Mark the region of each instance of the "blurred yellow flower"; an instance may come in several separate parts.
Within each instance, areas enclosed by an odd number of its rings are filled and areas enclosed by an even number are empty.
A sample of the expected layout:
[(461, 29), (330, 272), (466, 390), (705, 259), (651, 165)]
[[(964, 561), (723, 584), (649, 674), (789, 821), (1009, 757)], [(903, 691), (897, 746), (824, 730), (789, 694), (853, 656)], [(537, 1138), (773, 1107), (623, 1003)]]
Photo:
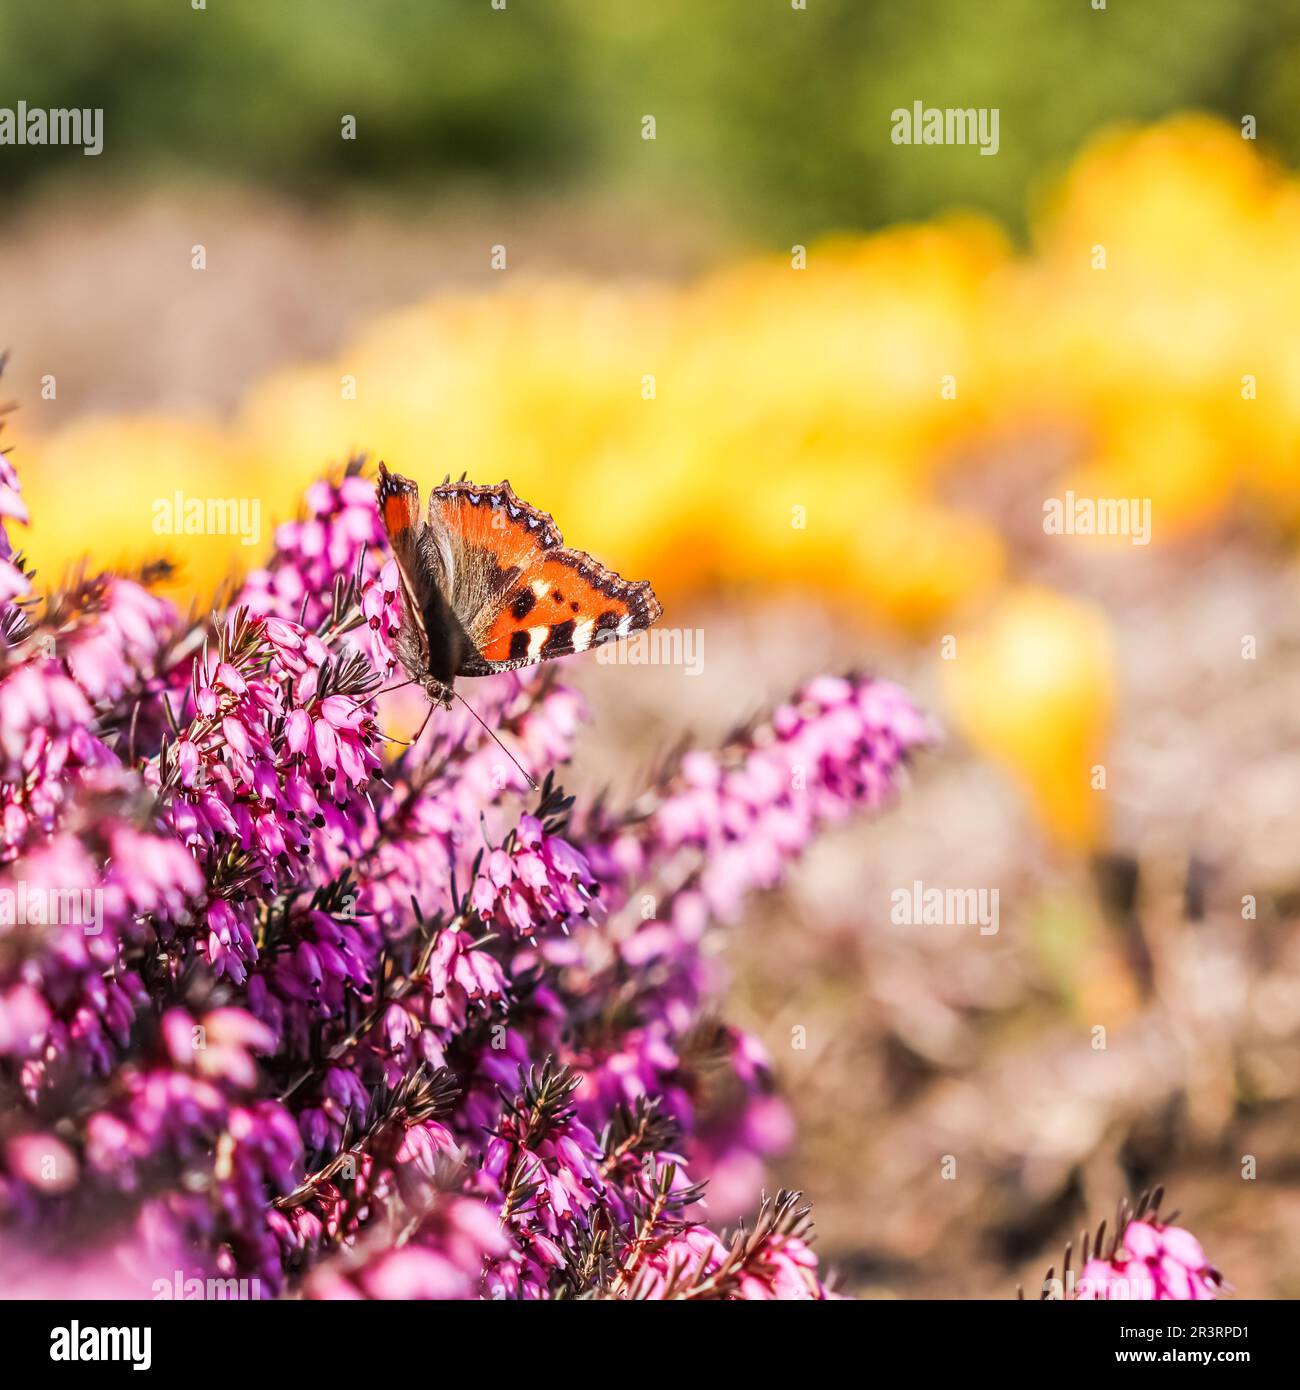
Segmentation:
[(1072, 483), (1094, 495), (1151, 498), (1157, 542), (1215, 523), (1238, 496), (1259, 497), (1294, 518), (1300, 513), (1300, 475), (1294, 445), (1300, 426), (1300, 353), (1294, 329), (1300, 307), (1300, 270), (1293, 251), (1300, 237), (1300, 184), (1230, 125), (1206, 116), (1187, 114), (1146, 130), (1118, 129), (1099, 138), (1084, 152), (1040, 219), (1037, 256), (1024, 268), (1018, 292), (1033, 346), (1016, 386), (1073, 418), (1091, 439), (1091, 453)]
[[(220, 429), (198, 423), (147, 417), (101, 417), (79, 421), (49, 437), (20, 441), (18, 465), (32, 525), (12, 535), (38, 567), (38, 586), (52, 586), (87, 555), (99, 567), (132, 566), (167, 556), (179, 566), (169, 590), (183, 602), (196, 595), (203, 604), (221, 581), (263, 557), (271, 537), (271, 519), (277, 507), (292, 515), (294, 489), (267, 490), (277, 480), (252, 474)], [(203, 504), (203, 527), (186, 529), (186, 505), (196, 500)], [(208, 528), (208, 502), (235, 502), (234, 510), (223, 506), (211, 518), (227, 528), (215, 533)], [(240, 501), (245, 525), (240, 528)]]
[(1095, 607), (1040, 588), (1018, 587), (1006, 590), (984, 622), (969, 634), (958, 634), (951, 657), (942, 663), (945, 689), (955, 724), (977, 750), (1005, 766), (1031, 800), (1046, 827), (1063, 842), (1082, 848), (1096, 843), (1104, 826), (1103, 750), (1112, 712), (1114, 681), (1111, 637), (1104, 615)]

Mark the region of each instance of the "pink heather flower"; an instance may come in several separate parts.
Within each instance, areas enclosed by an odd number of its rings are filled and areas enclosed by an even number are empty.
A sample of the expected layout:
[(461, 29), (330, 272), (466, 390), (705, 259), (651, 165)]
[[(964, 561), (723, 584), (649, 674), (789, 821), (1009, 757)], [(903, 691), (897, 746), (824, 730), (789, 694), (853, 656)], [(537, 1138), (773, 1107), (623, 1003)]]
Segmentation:
[(65, 1193), (76, 1185), (78, 1174), (78, 1165), (75, 1157), (65, 1144), (49, 1133), (28, 1133), (13, 1137), (6, 1143), (4, 1154), (6, 1167), (13, 1175), (37, 1190), (55, 1196)]
[(1078, 1300), (1105, 1300), (1112, 1299), (1196, 1301), (1217, 1298), (1222, 1279), (1207, 1259), (1199, 1242), (1186, 1229), (1162, 1225), (1152, 1219), (1129, 1221), (1110, 1259), (1089, 1259), (1075, 1284)]
[(89, 770), (117, 764), (113, 753), (91, 732), (92, 712), (82, 692), (56, 661), (34, 658), (0, 679), (0, 862), (15, 855), (26, 844), (54, 830), (68, 800)]
[[(775, 886), (824, 824), (881, 804), (896, 786), (910, 751), (934, 738), (934, 730), (895, 686), (860, 678), (823, 678), (810, 683), (770, 719), (717, 751), (691, 750), (626, 824), (608, 816), (592, 827), (583, 848), (597, 882), (600, 903), (614, 914), (614, 931), (579, 935), (573, 949), (545, 941), (541, 951), (555, 965), (582, 963), (619, 979), (627, 1021), (620, 1037), (572, 1054), (583, 1078), (577, 1094), (581, 1111), (595, 1123), (611, 1106), (654, 1094), (693, 1141), (688, 1148), (694, 1174), (712, 1179), (720, 1219), (734, 1219), (758, 1199), (765, 1159), (787, 1145), (790, 1132), (782, 1108), (772, 1102), (770, 1068), (753, 1042), (729, 1029), (703, 1039), (693, 1029), (708, 996), (723, 984), (705, 946), (709, 933), (738, 915), (751, 893)], [(693, 1083), (694, 1053), (727, 1054), (737, 1083), (724, 1110), (697, 1114)], [(679, 886), (665, 895), (655, 888), (661, 873)], [(638, 908), (647, 899), (658, 909), (649, 919)]]
[(30, 985), (15, 984), (0, 994), (0, 1055), (26, 1057), (36, 1053), (49, 1026), (51, 1017), (49, 1007), (36, 988)]
[(253, 1091), (258, 1079), (257, 1066), (252, 1054), (272, 1052), (276, 1038), (271, 1029), (243, 1010), (232, 1008), (215, 1009), (196, 1020), (183, 1009), (175, 1008), (162, 1015), (161, 1028), (169, 1057), (176, 1068), (193, 1071), (197, 1075), (228, 1082), (240, 1090)]
[(823, 677), (808, 684), (791, 702), (774, 711), (770, 724), (718, 756), (698, 749), (684, 756), (677, 778), (637, 836), (653, 864), (686, 847), (706, 854), (698, 885), (711, 911), (725, 920), (735, 916), (749, 891), (772, 887), (824, 822), (839, 820), (855, 809), (878, 806), (893, 788), (903, 759), (911, 750), (934, 740), (935, 733), (898, 688), (882, 682)]
[(471, 1299), (480, 1296), (481, 1272), (486, 1262), (508, 1255), (509, 1243), (492, 1210), (478, 1200), (447, 1195), (437, 1198), (426, 1218), (404, 1245), (372, 1252), (368, 1259), (344, 1272), (324, 1267), (308, 1278), (304, 1291), (311, 1298), (436, 1299)]
[[(49, 1252), (34, 1248), (28, 1232), (21, 1241), (7, 1240), (0, 1244), (0, 1298), (58, 1300), (144, 1299), (185, 1296), (186, 1280), (203, 1280), (218, 1273), (218, 1260), (197, 1258), (193, 1248), (195, 1233), (206, 1226), (201, 1205), (191, 1199), (171, 1203), (145, 1202), (134, 1221), (98, 1239), (82, 1239), (76, 1247)], [(178, 1282), (183, 1293), (175, 1294)]]
[(56, 641), (56, 649), (66, 662), (69, 674), (86, 696), (95, 703), (123, 699), (129, 692), (141, 690), (157, 673), (166, 643), (179, 625), (173, 608), (136, 582), (108, 576), (96, 594), (94, 611)]
[(13, 561), (14, 550), (8, 535), (6, 522), (14, 521), (26, 524), (28, 520), (26, 507), (21, 498), (19, 479), (8, 457), (0, 452), (0, 605), (11, 605), (13, 600), (24, 596), (30, 592), (30, 583), (27, 577)]
[(560, 837), (546, 834), (538, 818), (524, 815), (504, 846), (489, 852), (471, 891), (470, 901), (478, 918), (516, 936), (531, 939), (538, 931), (566, 930), (575, 922), (587, 918), (596, 884), (589, 865), (582, 853)]
[(1223, 1286), (1223, 1278), (1207, 1259), (1199, 1242), (1186, 1230), (1161, 1221), (1157, 1212), (1164, 1192), (1160, 1187), (1142, 1197), (1134, 1210), (1122, 1202), (1114, 1231), (1107, 1240), (1105, 1221), (1093, 1235), (1086, 1231), (1082, 1238), (1083, 1265), (1076, 1276), (1071, 1264), (1071, 1249), (1067, 1247), (1063, 1278), (1050, 1269), (1042, 1287), (1042, 1298), (1049, 1299), (1164, 1301), (1199, 1301), (1217, 1297)]
[(810, 1227), (806, 1209), (798, 1206), (799, 1194), (781, 1192), (773, 1202), (764, 1201), (752, 1232), (736, 1234), (728, 1245), (706, 1226), (669, 1222), (664, 1236), (656, 1235), (654, 1224), (643, 1222), (640, 1237), (632, 1242), (622, 1260), (614, 1285), (629, 1296), (646, 1299), (679, 1299), (720, 1298), (749, 1301), (784, 1300), (821, 1300), (831, 1296), (817, 1277), (817, 1263), (807, 1238)]

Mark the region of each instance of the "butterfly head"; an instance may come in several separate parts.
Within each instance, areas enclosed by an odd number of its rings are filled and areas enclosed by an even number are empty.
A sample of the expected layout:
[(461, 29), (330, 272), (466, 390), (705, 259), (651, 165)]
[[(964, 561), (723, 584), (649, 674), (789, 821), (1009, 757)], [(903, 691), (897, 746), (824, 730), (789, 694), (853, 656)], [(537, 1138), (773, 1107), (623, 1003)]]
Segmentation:
[(426, 696), (432, 705), (450, 709), (452, 704), (453, 688), (451, 684), (431, 677), (424, 682), (423, 688)]

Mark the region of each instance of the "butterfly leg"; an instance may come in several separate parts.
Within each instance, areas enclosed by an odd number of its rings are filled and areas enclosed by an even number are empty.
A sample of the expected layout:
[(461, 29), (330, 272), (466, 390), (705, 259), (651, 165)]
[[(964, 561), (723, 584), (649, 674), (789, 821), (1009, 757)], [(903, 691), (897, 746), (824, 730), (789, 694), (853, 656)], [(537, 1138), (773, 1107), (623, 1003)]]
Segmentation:
[(387, 740), (404, 747), (412, 747), (419, 742), (437, 706), (431, 704), (428, 711), (417, 732), (411, 740), (404, 740), (391, 738)]

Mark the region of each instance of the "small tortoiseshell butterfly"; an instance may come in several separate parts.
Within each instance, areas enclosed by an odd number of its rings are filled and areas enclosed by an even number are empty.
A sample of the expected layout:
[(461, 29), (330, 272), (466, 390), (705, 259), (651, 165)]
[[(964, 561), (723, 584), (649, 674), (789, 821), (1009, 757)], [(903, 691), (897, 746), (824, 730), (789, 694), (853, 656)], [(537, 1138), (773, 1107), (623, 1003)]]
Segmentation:
[(403, 618), (395, 644), (398, 659), (434, 704), (450, 707), (455, 677), (488, 675), (571, 654), (650, 627), (663, 611), (648, 582), (627, 582), (579, 550), (566, 549), (551, 517), (518, 499), (506, 481), (492, 487), (450, 481), (430, 491), (426, 519), (420, 520), (418, 486), (380, 464), (376, 498), (401, 578)]

